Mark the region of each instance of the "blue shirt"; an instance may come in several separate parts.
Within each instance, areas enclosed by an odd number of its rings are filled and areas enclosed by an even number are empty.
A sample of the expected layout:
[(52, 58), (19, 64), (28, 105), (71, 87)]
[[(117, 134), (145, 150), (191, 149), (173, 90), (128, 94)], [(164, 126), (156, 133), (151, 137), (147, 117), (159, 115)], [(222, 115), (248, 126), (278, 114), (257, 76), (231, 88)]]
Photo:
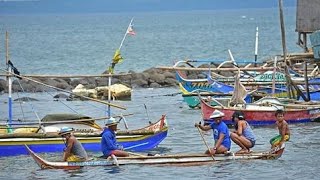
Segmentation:
[(219, 138), (220, 133), (223, 133), (224, 134), (224, 138), (221, 144), (222, 145), (228, 149), (229, 151), (231, 147), (231, 142), (229, 132), (229, 130), (227, 126), (224, 122), (220, 122), (219, 124), (213, 123), (210, 125), (213, 130), (214, 133), (213, 134), (214, 139), (216, 142)]
[(115, 131), (110, 130), (109, 128), (105, 128), (101, 135), (102, 135), (101, 144), (101, 149), (103, 153), (104, 156), (109, 156), (113, 150), (117, 150), (120, 147), (116, 140), (116, 136), (114, 132)]

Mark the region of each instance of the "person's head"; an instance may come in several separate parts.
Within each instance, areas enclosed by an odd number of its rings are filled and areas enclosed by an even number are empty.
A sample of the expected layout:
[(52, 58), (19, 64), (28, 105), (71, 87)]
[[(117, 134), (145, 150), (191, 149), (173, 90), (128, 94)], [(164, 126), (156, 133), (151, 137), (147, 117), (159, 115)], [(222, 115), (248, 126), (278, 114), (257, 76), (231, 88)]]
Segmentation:
[(214, 112), (210, 115), (210, 119), (213, 119), (217, 125), (218, 124), (221, 122), (222, 118), (223, 116), (224, 118), (224, 113), (218, 110), (214, 110)]
[(61, 137), (68, 138), (72, 135), (70, 134), (75, 130), (73, 128), (67, 127), (62, 127), (59, 132), (59, 134)]
[(109, 118), (111, 119), (108, 119), (105, 125), (106, 126), (110, 129), (114, 131), (118, 130), (117, 129), (117, 124), (119, 123), (115, 118), (111, 117)]
[(277, 121), (278, 121), (282, 122), (284, 119), (284, 111), (280, 109), (276, 111), (275, 114)]
[(235, 122), (236, 123), (240, 120), (244, 120), (245, 119), (244, 114), (243, 112), (239, 111), (235, 111), (232, 116), (232, 122)]

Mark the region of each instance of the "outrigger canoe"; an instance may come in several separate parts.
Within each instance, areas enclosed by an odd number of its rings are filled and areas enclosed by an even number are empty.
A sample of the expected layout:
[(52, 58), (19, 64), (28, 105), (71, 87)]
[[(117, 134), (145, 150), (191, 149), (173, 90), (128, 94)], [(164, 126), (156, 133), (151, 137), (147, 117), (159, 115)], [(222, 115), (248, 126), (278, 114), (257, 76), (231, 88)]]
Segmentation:
[[(28, 154), (25, 148), (25, 144), (32, 148), (35, 152), (39, 153), (48, 152), (61, 152), (65, 146), (63, 139), (56, 133), (55, 134), (35, 133), (28, 133), (26, 134), (8, 134), (0, 135), (0, 156), (11, 156), (24, 154)], [(117, 131), (116, 137), (119, 144), (123, 146), (125, 150), (136, 151), (144, 151), (149, 150), (155, 147), (161, 143), (163, 139), (167, 136), (168, 126), (166, 116), (162, 114), (162, 117), (156, 122), (148, 125), (140, 129), (131, 130), (127, 130)], [(76, 133), (74, 134), (77, 138), (82, 144), (87, 151), (97, 152), (101, 150), (101, 144), (100, 146), (101, 138), (100, 131), (97, 133), (91, 133), (87, 132), (83, 133)]]
[(35, 153), (27, 146), (26, 147), (28, 151), (31, 156), (41, 169), (78, 169), (82, 167), (91, 166), (104, 166), (139, 165), (143, 164), (164, 165), (198, 165), (210, 163), (217, 161), (234, 160), (239, 160), (262, 159), (266, 160), (273, 159), (278, 159), (283, 154), (285, 147), (285, 143), (280, 147), (276, 147), (270, 150), (263, 152), (252, 152), (248, 154), (239, 154), (233, 153), (221, 154), (217, 154), (213, 157), (202, 153), (194, 154), (182, 154), (170, 155), (148, 156), (142, 156), (116, 157), (112, 158), (110, 157), (106, 159), (98, 159), (89, 161), (81, 162), (51, 162), (44, 159)]

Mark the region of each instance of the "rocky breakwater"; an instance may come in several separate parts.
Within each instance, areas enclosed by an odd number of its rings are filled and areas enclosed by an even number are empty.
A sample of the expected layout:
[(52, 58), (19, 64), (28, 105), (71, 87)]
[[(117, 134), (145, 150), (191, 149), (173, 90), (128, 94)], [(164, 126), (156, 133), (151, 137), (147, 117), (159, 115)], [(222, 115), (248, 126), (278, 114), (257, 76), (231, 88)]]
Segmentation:
[[(151, 68), (139, 73), (132, 71), (127, 72), (129, 73), (119, 73), (120, 76), (116, 76), (112, 78), (112, 84), (122, 84), (130, 88), (154, 88), (173, 87), (177, 87), (178, 83), (175, 77), (175, 70), (164, 70), (155, 68)], [(96, 78), (90, 77), (84, 78), (32, 78), (35, 80), (48, 85), (62, 89), (70, 91), (76, 88), (81, 83), (85, 89), (92, 89), (103, 86), (108, 86), (108, 77), (100, 77)], [(13, 92), (38, 92), (53, 91), (54, 89), (37, 83), (30, 80), (21, 79), (23, 80), (14, 79), (12, 87)], [(208, 72), (190, 71), (182, 71), (188, 79), (199, 79), (206, 78)], [(0, 93), (7, 93), (8, 89), (6, 80), (6, 78), (0, 79)], [(236, 74), (231, 71), (225, 71), (223, 72), (217, 72), (216, 74), (227, 77), (232, 77)], [(197, 67), (201, 68), (207, 68), (210, 66), (208, 64), (204, 64)], [(214, 64), (210, 64), (212, 69), (218, 66)], [(225, 67), (234, 67), (230, 65)], [(102, 73), (106, 74), (107, 72)]]
[[(152, 68), (139, 73), (132, 71), (127, 72), (129, 73), (121, 73), (120, 72), (121, 76), (116, 76), (112, 78), (112, 84), (122, 84), (128, 87), (133, 88), (156, 88), (177, 86), (177, 82), (175, 78), (175, 74), (174, 71), (163, 70), (154, 68)], [(104, 86), (108, 86), (108, 77), (104, 77), (92, 78), (87, 77), (85, 78), (31, 78), (40, 82), (51, 86), (70, 91), (80, 84), (82, 84), (85, 88), (90, 89), (97, 87)], [(54, 89), (29, 80), (23, 79), (19, 80), (15, 79), (12, 84), (12, 92), (37, 92), (54, 91)], [(4, 93), (8, 93), (8, 84), (4, 77), (0, 81), (0, 92)]]

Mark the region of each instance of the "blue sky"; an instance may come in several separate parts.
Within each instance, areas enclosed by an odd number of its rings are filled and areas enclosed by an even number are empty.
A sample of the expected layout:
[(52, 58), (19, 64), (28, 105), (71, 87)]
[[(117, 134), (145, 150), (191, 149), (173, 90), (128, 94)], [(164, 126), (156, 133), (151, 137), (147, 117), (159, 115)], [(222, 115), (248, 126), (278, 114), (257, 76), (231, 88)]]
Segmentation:
[[(161, 11), (174, 11), (197, 10), (206, 10), (252, 8), (269, 8), (278, 6), (278, 0), (0, 0), (0, 14), (7, 13), (56, 13), (91, 13), (104, 12), (126, 12)], [(284, 6), (295, 6), (297, 0), (283, 0)]]

